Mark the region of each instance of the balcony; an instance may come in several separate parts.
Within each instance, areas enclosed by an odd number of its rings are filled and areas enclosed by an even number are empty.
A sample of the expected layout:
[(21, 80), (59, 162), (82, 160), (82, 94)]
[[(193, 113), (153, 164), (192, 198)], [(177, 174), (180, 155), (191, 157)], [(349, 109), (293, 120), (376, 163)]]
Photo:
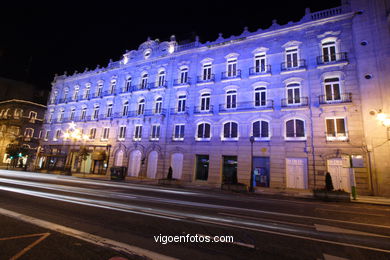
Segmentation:
[(241, 79), (241, 70), (237, 69), (239, 70), (226, 71), (221, 73), (221, 80), (225, 80), (226, 82), (226, 80), (237, 79)]
[(211, 105), (207, 106), (198, 106), (194, 107), (194, 114), (212, 114), (213, 112), (213, 106)]
[(189, 109), (190, 108), (186, 107), (179, 110), (178, 108), (171, 108), (170, 110), (170, 114), (173, 115), (187, 115), (189, 110)]
[(174, 87), (181, 86), (185, 86), (190, 85), (191, 79), (190, 77), (186, 77), (188, 78), (180, 79), (175, 79), (173, 85)]
[(341, 142), (345, 142), (349, 141), (348, 135), (348, 131), (346, 131), (341, 133), (331, 132), (325, 132), (326, 140), (328, 142), (337, 142), (337, 141)]
[(274, 109), (273, 100), (267, 100), (262, 103), (261, 102), (256, 104), (257, 103), (252, 101), (248, 102), (242, 102), (230, 104), (229, 108), (226, 104), (220, 104), (219, 107), (219, 112), (222, 113), (236, 112), (247, 111), (257, 111), (270, 110)]
[(289, 62), (285, 62), (281, 63), (281, 71), (284, 72), (300, 70), (302, 70), (306, 69), (306, 60), (302, 59), (300, 60)]
[(149, 90), (157, 89), (162, 88), (167, 88), (167, 81), (164, 81), (160, 82), (150, 83), (148, 87)]
[(127, 115), (123, 117), (140, 117), (147, 116), (145, 117), (158, 116), (164, 116), (166, 115), (166, 111), (167, 110), (163, 109), (160, 111), (156, 111), (153, 109), (146, 109), (148, 110), (138, 111), (128, 111)]
[(114, 90), (108, 90), (103, 92), (103, 96), (112, 96), (116, 95), (116, 91)]
[(333, 104), (348, 103), (352, 103), (352, 93), (341, 93), (343, 94), (335, 95), (320, 95), (319, 98), (319, 104)]
[(271, 65), (265, 65), (267, 66), (251, 67), (249, 70), (249, 76), (259, 76), (264, 75), (271, 74)]
[(285, 98), (281, 100), (281, 107), (284, 108), (295, 108), (304, 107), (308, 106), (308, 97), (299, 97), (297, 98), (289, 98), (287, 99)]
[(128, 93), (132, 92), (132, 91), (134, 88), (134, 86), (130, 86), (128, 87), (124, 87), (119, 89), (119, 94)]
[(214, 83), (215, 79), (215, 74), (208, 74), (210, 75), (206, 75), (198, 76), (197, 78), (197, 82), (198, 84), (207, 83)]
[(348, 63), (348, 57), (346, 52), (342, 52), (340, 53), (331, 54), (327, 55), (317, 56), (317, 65), (324, 65), (333, 64), (344, 63)]
[(138, 84), (137, 86), (133, 86), (132, 91), (144, 91), (149, 89), (151, 84), (152, 83), (145, 83), (143, 84)]

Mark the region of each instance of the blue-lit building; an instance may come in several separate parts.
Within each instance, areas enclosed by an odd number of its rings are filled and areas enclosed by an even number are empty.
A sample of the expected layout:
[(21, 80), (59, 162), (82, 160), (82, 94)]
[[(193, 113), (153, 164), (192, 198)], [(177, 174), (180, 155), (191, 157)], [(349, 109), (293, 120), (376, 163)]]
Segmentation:
[(173, 35), (168, 42), (149, 39), (134, 50), (126, 52), (120, 61), (110, 61), (107, 66), (69, 75), (56, 76), (53, 81), (44, 128), (44, 137), (37, 167), (52, 170), (57, 169), (92, 174), (109, 174), (111, 166), (126, 166), (128, 179), (164, 179), (172, 166), (173, 177), (186, 184), (218, 186), (224, 183), (249, 183), (253, 148), (254, 185), (258, 187), (281, 189), (310, 189), (323, 187), (326, 171), (331, 173), (335, 188), (347, 190), (356, 185), (359, 194), (368, 194), (375, 189), (373, 182), (374, 172), (367, 144), (363, 107), (362, 82), (359, 55), (364, 47), (358, 38), (360, 16), (365, 17), (362, 8), (368, 8), (366, 1), (353, 1), (339, 7), (314, 13), (307, 10), (301, 21), (279, 26), (275, 20), (270, 28), (251, 32), (245, 28), (241, 35), (224, 38), (222, 34), (214, 41), (179, 44)]

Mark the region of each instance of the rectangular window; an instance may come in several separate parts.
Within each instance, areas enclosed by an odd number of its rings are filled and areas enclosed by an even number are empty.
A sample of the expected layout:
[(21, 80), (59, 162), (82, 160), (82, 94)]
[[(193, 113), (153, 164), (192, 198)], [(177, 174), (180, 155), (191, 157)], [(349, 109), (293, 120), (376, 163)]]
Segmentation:
[(328, 78), (330, 79), (325, 79), (325, 93), (326, 101), (330, 102), (333, 101), (340, 101), (341, 99), (340, 87), (339, 78)]
[(260, 139), (265, 138), (269, 138), (269, 123), (265, 121), (257, 121), (253, 123), (253, 131), (252, 135), (256, 138)]
[(160, 125), (152, 125), (151, 134), (150, 139), (153, 140), (159, 140), (160, 134)]
[(136, 125), (134, 131), (134, 140), (138, 141), (142, 139), (142, 125)]
[(96, 128), (91, 128), (90, 130), (89, 139), (94, 140), (96, 136)]
[(110, 128), (106, 127), (107, 128), (103, 128), (102, 136), (102, 140), (108, 140), (109, 136), (109, 132)]
[(285, 60), (286, 58), (286, 68), (295, 68), (299, 66), (298, 59), (298, 50), (297, 48), (293, 48), (291, 49), (287, 49), (285, 55), (286, 55)]
[(126, 136), (126, 126), (120, 126), (119, 130), (118, 139), (120, 140), (124, 140)]
[(85, 120), (86, 118), (86, 108), (83, 108), (81, 112), (81, 120)]
[(174, 132), (173, 139), (176, 140), (183, 140), (184, 138), (184, 133), (185, 125), (183, 124), (178, 124), (174, 126)]
[(257, 73), (266, 72), (266, 55), (264, 54), (258, 54), (255, 56), (254, 65), (255, 65), (254, 72)]
[(186, 111), (186, 97), (184, 94), (183, 96), (179, 96), (178, 99), (177, 108), (177, 112), (181, 113)]
[(237, 59), (232, 59), (227, 61), (227, 77), (236, 77), (237, 75)]
[(48, 130), (45, 132), (44, 141), (48, 141), (50, 136), (50, 132), (52, 131)]
[(32, 138), (34, 133), (34, 129), (30, 128), (26, 128), (24, 134), (24, 136), (28, 138)]
[(196, 179), (198, 180), (202, 180), (206, 181), (208, 179), (209, 165), (209, 155), (196, 155)]
[(108, 104), (107, 109), (106, 117), (111, 117), (112, 115), (112, 104)]
[(209, 64), (203, 64), (202, 79), (204, 81), (211, 80), (211, 72), (212, 64), (208, 63)]
[(327, 140), (346, 140), (347, 138), (346, 126), (344, 118), (333, 118), (329, 119), (326, 119), (326, 134)]
[(37, 112), (31, 111), (30, 111), (29, 116), (31, 124), (32, 123), (34, 123), (37, 118)]
[(57, 130), (54, 138), (52, 139), (55, 141), (59, 140), (61, 137), (61, 130)]

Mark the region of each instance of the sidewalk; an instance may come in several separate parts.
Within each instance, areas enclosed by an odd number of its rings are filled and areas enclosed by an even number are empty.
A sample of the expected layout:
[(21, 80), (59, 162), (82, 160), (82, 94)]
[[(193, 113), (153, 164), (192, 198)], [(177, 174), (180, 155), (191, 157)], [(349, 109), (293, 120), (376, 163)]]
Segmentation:
[(351, 200), (351, 202), (358, 203), (366, 203), (370, 204), (383, 205), (390, 206), (390, 198), (381, 197), (373, 196), (357, 196), (357, 199), (355, 200)]

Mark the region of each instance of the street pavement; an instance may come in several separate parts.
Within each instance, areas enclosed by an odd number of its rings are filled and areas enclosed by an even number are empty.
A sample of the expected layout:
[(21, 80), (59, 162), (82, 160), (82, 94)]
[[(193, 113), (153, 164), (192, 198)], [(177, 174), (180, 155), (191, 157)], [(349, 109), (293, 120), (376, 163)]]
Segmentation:
[[(166, 259), (338, 259), (390, 259), (390, 207), (386, 206), (358, 203), (337, 203), (323, 202), (305, 199), (289, 198), (201, 190), (179, 189), (108, 181), (80, 179), (74, 177), (0, 170), (0, 223), (6, 223), (6, 232), (0, 231), (0, 237), (20, 236), (30, 234), (40, 234), (34, 237), (24, 238), (32, 241), (44, 237), (38, 244), (33, 246), (21, 259), (53, 259), (43, 257), (47, 250), (52, 255), (58, 254), (58, 259), (109, 259), (115, 256), (131, 259), (135, 258)], [(21, 247), (8, 240), (4, 252), (0, 251), (1, 259), (6, 259)], [(215, 236), (224, 242), (204, 241)]]

